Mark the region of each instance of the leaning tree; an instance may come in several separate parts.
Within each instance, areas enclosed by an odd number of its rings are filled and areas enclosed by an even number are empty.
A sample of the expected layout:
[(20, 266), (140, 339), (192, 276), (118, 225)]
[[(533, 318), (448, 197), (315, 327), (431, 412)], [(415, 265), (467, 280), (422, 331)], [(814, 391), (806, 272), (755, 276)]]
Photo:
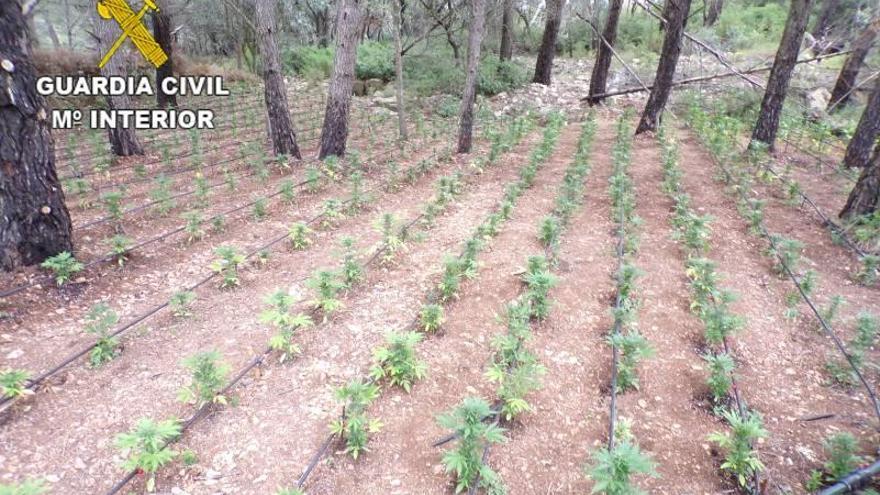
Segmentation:
[(288, 155), (300, 159), (301, 157), (288, 107), (287, 92), (282, 73), (279, 54), (275, 37), (275, 8), (277, 3), (273, 0), (257, 0), (255, 7), (258, 35), (260, 43), (264, 85), (264, 95), (268, 118), (268, 130), (273, 146), (273, 150), (276, 155)]
[(671, 92), (676, 67), (681, 51), (685, 25), (690, 8), (691, 0), (667, 0), (663, 13), (665, 33), (660, 59), (651, 92), (636, 130), (636, 134), (657, 130), (661, 116)]
[(323, 159), (329, 155), (344, 156), (346, 147), (352, 90), (355, 76), (356, 55), (361, 14), (360, 0), (341, 0), (337, 8), (336, 23), (336, 49), (333, 70), (329, 84), (328, 95), (322, 129), (319, 158)]
[(612, 59), (612, 49), (616, 40), (618, 22), (622, 8), (623, 0), (611, 0), (607, 19), (601, 35), (602, 39), (598, 45), (596, 60), (591, 74), (588, 101), (591, 105), (599, 103), (604, 98), (599, 95), (606, 93), (607, 78)]
[(485, 22), (485, 0), (471, 0), (471, 21), (468, 39), (466, 80), (460, 110), (457, 153), (463, 153), (471, 152), (474, 114), (474, 106), (481, 46)]
[(807, 25), (811, 0), (792, 0), (782, 38), (775, 57), (761, 105), (759, 116), (751, 137), (751, 145), (762, 143), (772, 150), (774, 147), (784, 102)]
[(54, 144), (50, 129), (49, 112), (44, 98), (36, 92), (36, 71), (29, 58), (28, 45), (29, 34), (21, 0), (3, 0), (0, 4), (0, 101), (0, 266), (5, 270), (36, 263), (64, 251), (72, 251), (72, 229), (70, 217), (64, 202), (64, 195), (55, 170)]
[(546, 10), (546, 22), (541, 44), (538, 53), (533, 82), (547, 85), (551, 85), (551, 79), (552, 65), (556, 50), (556, 43), (561, 23), (565, 0), (548, 0)]
[(839, 214), (841, 218), (851, 219), (861, 215), (871, 214), (878, 211), (878, 207), (880, 207), (880, 145), (875, 147), (872, 158), (864, 169), (849, 196), (845, 206)]
[(858, 124), (848, 144), (843, 161), (844, 166), (851, 168), (860, 168), (868, 166), (872, 148), (880, 135), (880, 78), (878, 78), (869, 97)]
[(851, 52), (847, 57), (841, 69), (828, 101), (828, 111), (843, 107), (850, 101), (850, 97), (856, 86), (856, 79), (872, 46), (875, 42), (880, 28), (880, 17), (873, 19), (863, 32), (854, 41), (851, 48)]

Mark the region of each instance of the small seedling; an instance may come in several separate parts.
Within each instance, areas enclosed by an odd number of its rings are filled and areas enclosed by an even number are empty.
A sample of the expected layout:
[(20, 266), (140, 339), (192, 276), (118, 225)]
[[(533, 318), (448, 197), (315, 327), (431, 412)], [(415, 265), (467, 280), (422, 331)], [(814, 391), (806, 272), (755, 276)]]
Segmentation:
[(483, 421), (495, 413), (484, 399), (469, 397), (453, 410), (438, 417), (438, 422), (443, 428), (451, 429), (457, 441), (456, 449), (443, 453), (442, 462), (447, 473), (455, 473), (456, 479), (455, 493), (460, 493), (470, 489), (479, 479), (480, 486), (492, 493), (502, 493), (503, 487), (499, 475), (483, 462), (483, 451), (488, 445), (505, 441), (504, 430), (495, 424)]
[(344, 218), (343, 207), (342, 203), (339, 199), (331, 198), (324, 201), (321, 222), (321, 226), (326, 229), (336, 226), (341, 219)]
[(371, 376), (376, 380), (387, 379), (392, 386), (398, 386), (409, 392), (414, 382), (423, 378), (426, 370), (425, 365), (416, 358), (414, 346), (422, 340), (422, 335), (414, 332), (406, 333), (389, 333), (386, 337), (386, 346), (375, 349), (373, 354), (374, 358), (374, 365), (371, 371)]
[(238, 274), (238, 267), (245, 261), (245, 256), (241, 254), (232, 246), (220, 246), (215, 249), (215, 254), (220, 258), (211, 263), (211, 270), (221, 275), (222, 279), (220, 286), (222, 288), (230, 288), (238, 286), (240, 282)]
[(309, 247), (312, 242), (310, 238), (312, 231), (304, 222), (299, 222), (290, 227), (288, 235), (292, 248), (296, 250), (303, 250)]
[(654, 352), (647, 339), (636, 331), (632, 330), (626, 333), (618, 333), (609, 337), (610, 344), (618, 348), (619, 356), (617, 382), (618, 386), (622, 392), (639, 389), (639, 384), (637, 370), (637, 366), (642, 359), (652, 356)]
[(764, 467), (753, 448), (753, 443), (759, 439), (767, 436), (767, 432), (763, 427), (761, 417), (754, 413), (748, 413), (744, 418), (732, 409), (722, 413), (724, 419), (731, 425), (731, 432), (709, 434), (709, 440), (715, 443), (726, 452), (724, 461), (721, 466), (722, 470), (731, 474), (736, 480), (740, 486), (744, 488), (748, 486), (749, 481), (754, 475), (763, 471)]
[(203, 221), (201, 213), (197, 211), (191, 211), (184, 214), (183, 217), (186, 222), (185, 227), (185, 231), (187, 235), (187, 242), (192, 243), (203, 238), (205, 232), (202, 227)]
[(633, 483), (633, 476), (638, 475), (657, 476), (656, 470), (656, 464), (650, 456), (642, 452), (639, 446), (630, 435), (622, 435), (617, 433), (618, 440), (613, 448), (603, 447), (592, 453), (592, 465), (586, 468), (586, 473), (595, 483), (590, 493), (600, 493), (610, 495), (637, 495), (642, 493)]
[(289, 179), (285, 179), (281, 184), (279, 188), (279, 191), (284, 202), (290, 204), (294, 202), (296, 198), (295, 190), (293, 181)]
[(343, 303), (338, 299), (338, 295), (345, 285), (342, 281), (338, 279), (336, 273), (328, 270), (319, 270), (305, 283), (316, 292), (315, 297), (309, 304), (323, 312), (325, 321), (335, 312), (343, 308)]
[(90, 353), (90, 363), (94, 368), (112, 360), (116, 355), (118, 344), (118, 338), (109, 333), (113, 327), (119, 320), (118, 316), (106, 303), (98, 303), (92, 307), (86, 316), (86, 331), (96, 336), (97, 340), (93, 348)]
[(156, 422), (148, 418), (141, 418), (131, 432), (118, 434), (115, 440), (116, 446), (120, 449), (125, 460), (122, 467), (130, 471), (137, 470), (142, 471), (146, 476), (146, 491), (151, 492), (155, 490), (156, 472), (163, 466), (171, 462), (178, 453), (168, 447), (169, 443), (179, 437), (181, 433), (180, 422), (176, 419), (172, 419)]
[(425, 333), (434, 333), (441, 327), (445, 320), (443, 312), (443, 307), (437, 304), (425, 304), (422, 308), (419, 315), (421, 328)]
[(358, 260), (358, 255), (354, 239), (350, 237), (346, 237), (341, 240), (342, 249), (343, 247), (341, 274), (346, 287), (350, 288), (365, 279), (364, 268)]
[(0, 394), (4, 398), (9, 399), (13, 399), (27, 395), (32, 395), (33, 391), (25, 387), (30, 375), (26, 370), (7, 369), (6, 371), (0, 372)]
[(380, 421), (368, 418), (365, 411), (368, 405), (379, 396), (379, 388), (375, 385), (358, 381), (354, 381), (346, 386), (336, 389), (336, 398), (345, 404), (345, 414), (342, 418), (332, 421), (330, 427), (331, 431), (346, 440), (346, 452), (355, 459), (368, 450), (366, 446), (368, 441), (369, 434), (378, 432), (382, 426)]
[(267, 215), (267, 200), (261, 197), (255, 200), (253, 204), (253, 216), (255, 220), (260, 221), (264, 219)]
[(313, 325), (311, 318), (303, 313), (292, 314), (291, 310), (296, 302), (295, 298), (283, 290), (278, 290), (267, 297), (265, 301), (269, 307), (261, 313), (260, 320), (264, 323), (273, 326), (278, 331), (269, 339), (269, 348), (280, 353), (279, 363), (283, 363), (300, 353), (300, 348), (293, 341), (295, 330)]
[(216, 351), (206, 351), (195, 355), (184, 360), (183, 364), (192, 374), (192, 381), (189, 386), (181, 389), (178, 394), (178, 400), (181, 402), (194, 404), (198, 407), (211, 403), (227, 404), (227, 398), (220, 393), (225, 383), (229, 370), (229, 366), (221, 361), (221, 355)]
[(382, 235), (382, 245), (378, 248), (383, 250), (381, 260), (382, 264), (392, 264), (394, 261), (398, 252), (406, 248), (404, 240), (405, 234), (397, 217), (391, 213), (385, 213), (376, 220), (375, 226)]
[(173, 315), (178, 318), (184, 318), (192, 315), (191, 306), (196, 298), (196, 294), (191, 291), (178, 291), (171, 296), (169, 303), (170, 308)]
[(123, 267), (128, 260), (128, 254), (132, 245), (131, 239), (124, 235), (120, 234), (116, 234), (105, 242), (110, 246), (110, 251), (109, 255), (115, 259), (119, 267)]
[(63, 285), (71, 279), (72, 275), (84, 269), (84, 264), (76, 260), (70, 252), (65, 251), (48, 258), (40, 264), (41, 267), (52, 271), (55, 277), (56, 283), (59, 287)]
[(710, 373), (707, 383), (713, 396), (713, 400), (715, 404), (723, 404), (728, 397), (730, 389), (733, 383), (733, 372), (735, 368), (735, 363), (732, 357), (726, 353), (721, 353), (717, 354), (707, 354), (702, 357), (707, 363)]

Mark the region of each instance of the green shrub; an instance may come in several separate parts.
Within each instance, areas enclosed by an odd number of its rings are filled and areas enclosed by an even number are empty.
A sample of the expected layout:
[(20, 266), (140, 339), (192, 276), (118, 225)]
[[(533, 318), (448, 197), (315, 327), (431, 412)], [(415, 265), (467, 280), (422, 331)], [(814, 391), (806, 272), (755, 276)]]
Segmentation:
[(392, 47), (387, 43), (371, 41), (367, 41), (358, 45), (355, 72), (357, 79), (380, 79), (386, 82), (393, 80), (395, 76), (394, 57)]
[(334, 49), (327, 47), (323, 48), (311, 46), (298, 46), (286, 51), (283, 56), (283, 63), (285, 71), (292, 72), (310, 80), (316, 80), (328, 78), (331, 74), (333, 65)]

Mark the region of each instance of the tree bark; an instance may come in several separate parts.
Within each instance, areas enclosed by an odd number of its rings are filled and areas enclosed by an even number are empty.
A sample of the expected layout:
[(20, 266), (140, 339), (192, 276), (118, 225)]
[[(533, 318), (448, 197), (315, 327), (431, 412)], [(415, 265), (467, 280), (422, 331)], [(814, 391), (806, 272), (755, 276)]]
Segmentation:
[(847, 147), (843, 162), (847, 168), (859, 168), (868, 166), (870, 155), (880, 133), (880, 79), (878, 79), (870, 96), (854, 133)]
[(321, 138), (319, 158), (323, 158), (330, 155), (344, 156), (346, 147), (351, 98), (355, 72), (356, 53), (360, 12), (359, 0), (341, 0), (337, 9), (336, 28), (337, 40), (333, 71), (330, 81)]
[(36, 71), (29, 59), (27, 25), (22, 14), (21, 0), (4, 0), (0, 5), (0, 267), (5, 270), (36, 263), (64, 251), (72, 252), (72, 225), (55, 168), (54, 143), (48, 119), (49, 110), (43, 97), (36, 92)]
[(853, 43), (851, 52), (847, 57), (841, 70), (831, 93), (828, 105), (828, 110), (843, 107), (850, 101), (851, 93), (856, 84), (857, 77), (871, 48), (875, 41), (880, 30), (880, 18), (875, 18), (868, 26), (858, 37)]
[(501, 31), (501, 40), (500, 44), (499, 57), (501, 61), (508, 61), (512, 59), (513, 47), (512, 34), (513, 28), (512, 24), (513, 20), (513, 0), (503, 0), (503, 7)]
[(662, 17), (666, 19), (664, 41), (661, 52), (661, 56), (655, 77), (653, 87), (636, 130), (636, 134), (656, 130), (671, 91), (677, 63), (681, 52), (684, 27), (690, 8), (691, 0), (667, 0)]
[(706, 11), (704, 19), (704, 26), (710, 27), (714, 25), (718, 20), (721, 14), (723, 7), (723, 0), (706, 0)]
[[(118, 126), (114, 129), (107, 129), (112, 152), (117, 156), (143, 155), (144, 151), (134, 128), (125, 128)], [(113, 19), (106, 20), (98, 18), (96, 30), (98, 41), (98, 51), (101, 56), (107, 52), (113, 43), (121, 33), (119, 26)], [(125, 66), (126, 58), (121, 47), (101, 70), (101, 75), (105, 77), (120, 76), (126, 76), (127, 70)], [(133, 108), (130, 97), (127, 95), (107, 96), (108, 109), (113, 110), (121, 110)]]
[(467, 63), (466, 80), (460, 110), (457, 153), (469, 153), (472, 148), (472, 140), (474, 108), (480, 53), (485, 21), (485, 0), (471, 0), (471, 21), (468, 38)]
[[(595, 64), (592, 71), (590, 82), (588, 101), (591, 106), (601, 102), (603, 98), (596, 98), (596, 95), (604, 94), (606, 91), (608, 73), (612, 59), (612, 51), (605, 43), (600, 40), (599, 41)], [(609, 8), (608, 17), (602, 32), (602, 36), (612, 48), (616, 40), (617, 28), (621, 10), (622, 10), (622, 0), (611, 0)]]
[(811, 0), (792, 0), (782, 38), (769, 76), (758, 119), (751, 138), (752, 144), (761, 143), (767, 145), (770, 150), (774, 149), (777, 132), (785, 98), (807, 25)]
[(859, 179), (850, 194), (846, 204), (839, 215), (842, 218), (851, 219), (861, 215), (871, 214), (877, 211), (880, 206), (880, 146), (876, 146), (874, 150), (873, 155), (868, 166), (863, 170)]
[(811, 33), (815, 39), (820, 40), (826, 37), (829, 33), (833, 23), (832, 21), (835, 15), (839, 14), (838, 10), (841, 8), (840, 0), (824, 0), (814, 26)]
[(61, 42), (52, 22), (46, 17), (43, 18), (44, 22), (46, 25), (48, 33), (54, 49), (58, 50), (61, 46)]
[(556, 50), (555, 47), (561, 22), (562, 13), (565, 0), (548, 0), (547, 4), (545, 28), (537, 57), (533, 82), (545, 85), (551, 85), (551, 79), (552, 65)]
[(395, 56), (396, 96), (399, 133), (399, 139), (405, 142), (408, 138), (406, 123), (404, 92), (402, 50), (402, 28), (403, 0), (392, 1), (392, 9), (394, 26)]
[(301, 159), (301, 155), (298, 147), (295, 133), (290, 115), (287, 97), (286, 85), (283, 78), (275, 36), (275, 10), (276, 2), (272, 0), (257, 0), (255, 10), (263, 72), (265, 101), (267, 113), (268, 132), (276, 155), (286, 155)]
[(168, 56), (167, 61), (162, 65), (156, 69), (156, 84), (157, 88), (156, 92), (157, 104), (159, 108), (174, 107), (178, 107), (176, 94), (167, 94), (161, 91), (161, 84), (165, 79), (173, 77), (173, 54), (172, 31), (172, 24), (171, 17), (167, 10), (168, 5), (166, 1), (160, 4), (160, 10), (153, 13), (153, 31), (155, 39), (162, 49)]

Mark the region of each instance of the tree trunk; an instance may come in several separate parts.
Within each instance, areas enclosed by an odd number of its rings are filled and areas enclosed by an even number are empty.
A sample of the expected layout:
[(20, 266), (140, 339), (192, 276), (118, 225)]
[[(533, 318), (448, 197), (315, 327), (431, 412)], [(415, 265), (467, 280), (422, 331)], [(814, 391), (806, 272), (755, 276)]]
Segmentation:
[[(592, 71), (590, 82), (588, 101), (591, 106), (602, 101), (602, 98), (595, 98), (595, 95), (605, 94), (606, 90), (608, 73), (612, 59), (612, 53), (610, 48), (600, 40), (599, 41), (595, 64)], [(611, 0), (607, 19), (601, 36), (613, 47), (616, 41), (617, 27), (622, 7), (622, 0)]]
[(61, 46), (61, 42), (52, 22), (48, 18), (44, 18), (44, 22), (46, 25), (48, 33), (54, 49), (58, 50)]
[(513, 25), (513, 0), (503, 0), (503, 7), (501, 31), (501, 40), (499, 54), (500, 61), (508, 61), (512, 59), (513, 47), (512, 37)]
[(850, 100), (851, 93), (856, 84), (856, 80), (859, 72), (864, 63), (869, 51), (876, 39), (880, 28), (880, 17), (872, 21), (869, 25), (852, 44), (852, 51), (847, 57), (837, 79), (829, 100), (828, 107), (828, 111), (845, 106)]
[(156, 69), (156, 84), (157, 88), (156, 92), (157, 104), (159, 108), (173, 107), (177, 107), (177, 99), (175, 94), (167, 94), (161, 91), (161, 84), (165, 79), (173, 77), (173, 60), (172, 25), (171, 18), (167, 11), (168, 2), (163, 2), (159, 11), (153, 13), (153, 29), (154, 37), (156, 41), (168, 57), (167, 61), (162, 65)]
[(876, 82), (854, 133), (847, 147), (843, 162), (847, 168), (859, 168), (868, 166), (871, 152), (880, 133), (880, 77)]
[(273, 150), (276, 155), (286, 155), (301, 159), (301, 155), (297, 144), (296, 137), (291, 120), (288, 104), (286, 87), (281, 70), (278, 50), (275, 37), (275, 8), (276, 2), (272, 0), (257, 0), (255, 10), (263, 72), (265, 101), (268, 121), (268, 130), (273, 146)]
[(785, 98), (807, 25), (811, 0), (792, 0), (783, 34), (769, 77), (762, 103), (760, 113), (751, 138), (752, 143), (762, 143), (768, 146), (770, 150), (774, 149), (777, 132)]
[(321, 138), (319, 158), (323, 158), (330, 155), (344, 156), (346, 147), (351, 97), (355, 73), (356, 54), (358, 31), (360, 20), (360, 9), (359, 0), (341, 0), (338, 7), (336, 22), (336, 32), (337, 40), (333, 71), (330, 81)]
[(814, 26), (811, 33), (815, 39), (820, 40), (827, 37), (833, 24), (833, 19), (835, 15), (839, 15), (840, 4), (840, 0), (824, 0)]
[(863, 170), (859, 179), (850, 194), (846, 204), (839, 215), (842, 218), (851, 219), (861, 215), (871, 214), (877, 211), (880, 204), (880, 146), (876, 146), (874, 150), (873, 155), (868, 166)]
[(555, 47), (561, 22), (562, 13), (565, 0), (548, 0), (546, 14), (547, 18), (543, 35), (537, 58), (533, 82), (545, 85), (551, 85), (551, 79), (552, 65), (556, 50)]
[[(121, 156), (144, 155), (144, 150), (140, 143), (134, 128), (125, 128), (118, 126), (114, 129), (107, 129), (113, 155)], [(121, 33), (118, 23), (111, 19), (106, 20), (98, 18), (95, 22), (97, 22), (96, 31), (98, 39), (98, 50), (101, 55), (105, 54)], [(124, 76), (128, 75), (125, 65), (126, 57), (121, 47), (101, 70), (101, 75), (105, 77)], [(133, 106), (129, 95), (107, 96), (108, 109), (113, 110), (131, 109)]]
[(401, 40), (403, 27), (402, 22), (403, 6), (403, 2), (398, 0), (392, 3), (392, 9), (394, 26), (395, 56), (396, 93), (397, 111), (399, 131), (399, 137), (402, 142), (408, 140), (408, 134), (406, 126), (406, 120), (404, 94), (403, 67), (402, 54), (402, 44)]
[(467, 65), (466, 80), (461, 103), (457, 153), (469, 153), (472, 148), (472, 140), (474, 108), (480, 53), (485, 21), (485, 0), (471, 0), (471, 21), (468, 38)]
[(636, 130), (636, 134), (648, 131), (655, 131), (658, 125), (667, 101), (672, 89), (672, 85), (677, 63), (681, 50), (684, 27), (690, 8), (691, 0), (667, 0), (662, 17), (666, 19), (664, 41), (662, 48), (661, 55), (651, 92)]
[(723, 0), (707, 0), (706, 10), (704, 20), (704, 26), (710, 27), (714, 25), (718, 20), (721, 14), (723, 7)]
[(0, 109), (0, 203), (0, 267), (5, 270), (11, 270), (19, 266), (33, 264), (64, 251), (72, 252), (72, 225), (64, 200), (64, 195), (55, 170), (54, 144), (48, 119), (49, 110), (43, 97), (36, 92), (36, 71), (29, 59), (28, 47), (28, 34), (20, 0), (3, 0), (0, 4)]

